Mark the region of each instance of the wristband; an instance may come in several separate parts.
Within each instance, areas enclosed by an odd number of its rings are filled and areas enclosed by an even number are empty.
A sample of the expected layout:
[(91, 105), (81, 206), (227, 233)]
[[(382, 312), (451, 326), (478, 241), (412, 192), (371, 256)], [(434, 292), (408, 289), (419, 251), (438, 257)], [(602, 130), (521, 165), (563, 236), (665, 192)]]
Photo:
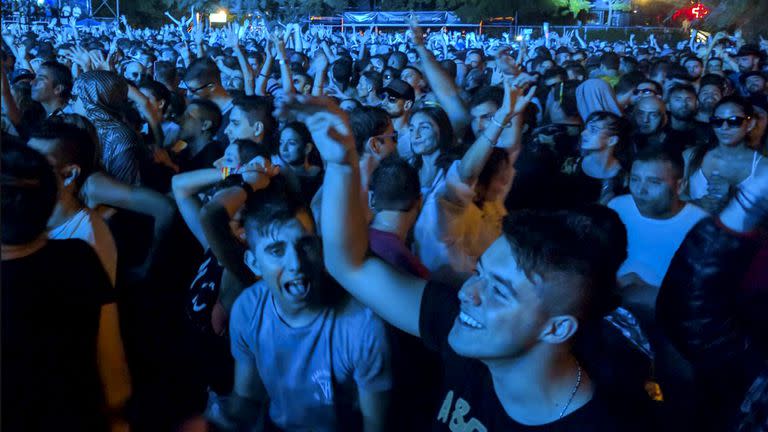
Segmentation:
[(230, 175), (234, 174), (235, 170), (232, 169), (228, 167), (222, 167), (220, 171), (221, 171), (221, 175), (222, 179), (223, 180), (227, 179)]
[(496, 120), (495, 116), (491, 116), (491, 122), (495, 125), (501, 128), (505, 128), (504, 129), (511, 127), (511, 123), (503, 124), (497, 120)]

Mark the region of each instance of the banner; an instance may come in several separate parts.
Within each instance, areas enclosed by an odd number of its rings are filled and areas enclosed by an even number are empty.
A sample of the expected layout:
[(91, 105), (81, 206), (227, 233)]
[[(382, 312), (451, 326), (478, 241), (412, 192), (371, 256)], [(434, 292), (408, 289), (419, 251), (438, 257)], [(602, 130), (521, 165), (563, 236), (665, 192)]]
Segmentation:
[(436, 25), (457, 24), (461, 23), (460, 18), (452, 12), (447, 12), (435, 11), (433, 12), (344, 12), (343, 17), (345, 25), (365, 25), (388, 24), (398, 24), (407, 25), (410, 16), (414, 16), (421, 25)]

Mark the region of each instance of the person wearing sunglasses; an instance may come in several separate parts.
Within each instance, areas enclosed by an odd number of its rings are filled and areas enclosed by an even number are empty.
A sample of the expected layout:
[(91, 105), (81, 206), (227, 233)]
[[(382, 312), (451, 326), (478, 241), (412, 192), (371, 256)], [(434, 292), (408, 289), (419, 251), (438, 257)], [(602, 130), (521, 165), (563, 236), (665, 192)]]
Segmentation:
[(748, 139), (756, 124), (754, 107), (747, 101), (739, 97), (731, 96), (723, 99), (719, 102), (710, 121), (716, 139), (711, 146), (689, 149), (684, 153), (689, 183), (688, 195), (693, 202), (713, 214), (717, 213), (725, 206), (739, 186), (753, 177), (758, 168), (765, 169), (768, 163), (762, 155), (748, 147)]
[(411, 153), (407, 147), (403, 147), (407, 141), (409, 129), (409, 122), (414, 104), (415, 100), (415, 92), (409, 84), (399, 79), (394, 79), (382, 89), (379, 95), (381, 99), (381, 106), (389, 115), (392, 120), (394, 128), (398, 132), (401, 139), (398, 143), (398, 150), (401, 156), (406, 157)]
[[(210, 100), (218, 106), (223, 116), (222, 125), (228, 125), (231, 111), (233, 106), (233, 98), (222, 85), (221, 74), (218, 67), (215, 62), (207, 58), (201, 58), (191, 62), (183, 78), (182, 88), (186, 89), (188, 97), (193, 100), (198, 98)], [(226, 128), (220, 128), (214, 139), (219, 142), (224, 143), (229, 142), (224, 132)]]

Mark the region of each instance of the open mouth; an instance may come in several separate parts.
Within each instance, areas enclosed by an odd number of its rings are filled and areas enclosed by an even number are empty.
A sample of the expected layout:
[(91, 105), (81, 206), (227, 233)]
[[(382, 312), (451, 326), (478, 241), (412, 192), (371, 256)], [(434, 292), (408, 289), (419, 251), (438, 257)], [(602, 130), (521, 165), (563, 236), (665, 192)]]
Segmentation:
[(481, 329), (485, 327), (469, 315), (461, 311), (458, 316), (458, 320), (463, 326), (468, 327), (474, 329)]
[(310, 291), (311, 284), (308, 278), (300, 277), (295, 279), (288, 281), (283, 284), (283, 288), (284, 292), (288, 294), (289, 297), (295, 300), (302, 300), (307, 297)]

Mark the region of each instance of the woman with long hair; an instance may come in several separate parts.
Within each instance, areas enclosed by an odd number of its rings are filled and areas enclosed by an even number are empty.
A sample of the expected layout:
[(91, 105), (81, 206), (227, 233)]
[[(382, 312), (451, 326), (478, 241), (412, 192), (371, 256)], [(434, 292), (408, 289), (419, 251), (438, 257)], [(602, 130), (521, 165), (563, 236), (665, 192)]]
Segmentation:
[(688, 195), (690, 200), (711, 213), (718, 213), (732, 197), (737, 187), (745, 181), (753, 177), (759, 166), (764, 166), (768, 163), (760, 153), (749, 147), (749, 137), (757, 125), (754, 107), (747, 101), (739, 97), (726, 97), (718, 103), (710, 120), (716, 139), (708, 145), (689, 149), (684, 152), (686, 164), (686, 178), (688, 182)]
[(418, 171), (423, 196), (426, 198), (445, 177), (447, 170), (452, 162), (460, 156), (456, 143), (453, 128), (447, 115), (444, 110), (436, 106), (426, 106), (413, 112), (409, 122), (411, 149), (415, 157), (414, 164)]

